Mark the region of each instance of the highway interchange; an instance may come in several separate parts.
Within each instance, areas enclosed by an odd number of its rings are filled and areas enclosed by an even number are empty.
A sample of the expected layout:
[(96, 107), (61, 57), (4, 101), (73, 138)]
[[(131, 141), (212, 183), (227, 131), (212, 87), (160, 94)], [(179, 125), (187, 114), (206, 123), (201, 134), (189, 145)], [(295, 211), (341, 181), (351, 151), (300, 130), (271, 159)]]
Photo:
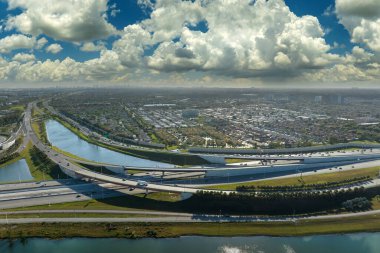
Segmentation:
[[(0, 209), (5, 209), (66, 202), (88, 200), (93, 198), (97, 199), (116, 196), (120, 196), (124, 194), (134, 194), (145, 193), (152, 191), (181, 193), (191, 194), (203, 189), (204, 184), (198, 185), (194, 184), (190, 187), (183, 185), (168, 185), (149, 182), (146, 187), (140, 187), (137, 180), (132, 180), (128, 178), (101, 174), (84, 168), (78, 165), (74, 159), (55, 151), (40, 141), (31, 126), (31, 111), (35, 103), (29, 104), (24, 116), (23, 129), (25, 136), (21, 149), (30, 141), (40, 150), (46, 154), (51, 160), (60, 166), (63, 171), (75, 179), (62, 180), (42, 182), (34, 182), (15, 184), (0, 185)], [(185, 222), (202, 221), (202, 219), (194, 219), (194, 215), (183, 216), (170, 214), (168, 217), (158, 218), (127, 218), (121, 219), (113, 218), (115, 222), (134, 221), (161, 222), (172, 219)], [(341, 166), (341, 170), (348, 170), (366, 168), (380, 165), (380, 160), (366, 161), (354, 165), (348, 165)], [(0, 219), (0, 223), (16, 223), (20, 222), (27, 223), (37, 221), (31, 217), (30, 219)], [(55, 219), (40, 218), (40, 221), (50, 222), (83, 221), (83, 219), (76, 220), (67, 218)], [(166, 172), (171, 169), (157, 168), (145, 168), (146, 171), (152, 171), (152, 174), (157, 173)], [(190, 173), (204, 172), (206, 170), (211, 168), (198, 167), (196, 168), (190, 168)], [(365, 187), (373, 187), (380, 184), (379, 178), (363, 185)], [(211, 217), (211, 220), (226, 221), (231, 221), (235, 219), (229, 218)], [(319, 169), (317, 173), (329, 173), (336, 168)], [(93, 218), (85, 220), (89, 222), (97, 222), (102, 219)], [(185, 172), (181, 167), (176, 170), (168, 173), (170, 178), (170, 173), (177, 172)], [(259, 219), (250, 218), (243, 221), (258, 221)], [(283, 156), (279, 157), (271, 157), (270, 159), (275, 159), (282, 160)], [(305, 172), (304, 175), (314, 174), (317, 172)], [(334, 152), (329, 155), (343, 155), (340, 153)], [(301, 157), (291, 157), (292, 160), (299, 160)], [(295, 175), (280, 176), (283, 177), (294, 177)], [(372, 153), (379, 153), (379, 150), (373, 150)], [(235, 166), (237, 170), (241, 165), (237, 164)], [(81, 181), (79, 180), (84, 179), (92, 182)], [(256, 158), (260, 161), (259, 156), (250, 158)], [(350, 188), (351, 186), (341, 188)], [(107, 220), (112, 221), (109, 217)]]

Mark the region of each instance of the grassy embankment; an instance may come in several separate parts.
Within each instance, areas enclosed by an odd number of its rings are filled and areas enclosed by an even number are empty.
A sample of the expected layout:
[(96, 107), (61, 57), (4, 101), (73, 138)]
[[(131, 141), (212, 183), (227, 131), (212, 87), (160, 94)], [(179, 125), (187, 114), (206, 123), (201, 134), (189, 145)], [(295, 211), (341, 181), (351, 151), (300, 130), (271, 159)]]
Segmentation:
[(8, 165), (18, 161), (18, 160), (25, 159), (25, 160), (34, 179), (34, 181), (50, 180), (60, 178), (66, 178), (66, 176), (62, 173), (57, 165), (51, 161), (42, 153), (33, 146), (32, 143), (28, 143), (22, 152), (20, 152), (18, 156), (11, 160), (5, 163), (0, 165), (0, 169)]
[(59, 166), (46, 157), (46, 155), (33, 146), (32, 143), (28, 143), (28, 144), (24, 150), (20, 155), (25, 159), (27, 163), (31, 173), (35, 181), (50, 180), (60, 178), (66, 178), (66, 175), (63, 174), (60, 169)]
[(189, 235), (212, 236), (249, 236), (260, 235), (283, 236), (295, 236), (315, 234), (343, 233), (364, 232), (372, 232), (380, 230), (380, 218), (376, 215), (368, 215), (370, 216), (355, 217), (340, 219), (334, 219), (302, 221), (294, 222), (273, 222), (231, 223), (59, 223), (45, 223), (27, 224), (7, 225), (0, 227), (0, 238), (8, 239), (15, 238), (40, 237), (54, 238), (75, 237), (94, 237), (131, 238), (154, 237), (159, 238), (183, 236)]

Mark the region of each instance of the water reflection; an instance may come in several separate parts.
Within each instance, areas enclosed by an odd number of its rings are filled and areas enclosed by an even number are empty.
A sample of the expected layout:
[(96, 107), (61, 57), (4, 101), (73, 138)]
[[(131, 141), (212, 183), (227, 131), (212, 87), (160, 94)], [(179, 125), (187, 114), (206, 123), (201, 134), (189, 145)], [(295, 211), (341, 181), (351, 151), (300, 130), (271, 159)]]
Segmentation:
[(0, 183), (18, 182), (23, 181), (28, 181), (33, 179), (28, 166), (25, 160), (23, 159), (22, 159), (15, 162), (4, 167), (0, 168)]
[(173, 167), (173, 165), (142, 159), (127, 155), (112, 151), (105, 148), (94, 145), (83, 140), (73, 133), (68, 129), (58, 122), (53, 120), (46, 121), (46, 127), (48, 138), (52, 145), (57, 147), (63, 150), (71, 153), (77, 156), (90, 160), (99, 162), (108, 163), (119, 165), (125, 165), (143, 167)]
[(96, 253), (104, 252), (121, 253), (184, 253), (192, 253), (196, 252), (209, 253), (317, 253), (378, 253), (380, 248), (380, 233), (367, 234), (367, 233), (344, 235), (310, 236), (306, 237), (266, 237), (262, 236), (254, 237), (188, 237), (165, 239), (142, 239), (138, 240), (118, 239), (96, 239), (74, 238), (66, 239), (55, 241), (43, 239), (31, 239), (25, 244), (18, 241), (13, 244), (12, 249), (9, 249), (8, 241), (0, 241), (0, 252), (8, 253), (6, 252), (21, 253), (25, 252), (32, 253), (48, 252), (61, 253), (71, 252)]

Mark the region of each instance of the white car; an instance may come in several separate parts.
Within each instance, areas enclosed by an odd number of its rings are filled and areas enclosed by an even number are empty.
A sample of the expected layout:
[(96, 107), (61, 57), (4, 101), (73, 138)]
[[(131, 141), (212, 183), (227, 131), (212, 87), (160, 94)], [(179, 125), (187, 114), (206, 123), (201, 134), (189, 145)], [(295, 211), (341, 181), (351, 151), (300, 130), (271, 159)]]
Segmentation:
[(147, 187), (148, 185), (149, 184), (145, 181), (143, 181), (139, 180), (138, 182), (137, 180), (137, 186), (142, 187)]

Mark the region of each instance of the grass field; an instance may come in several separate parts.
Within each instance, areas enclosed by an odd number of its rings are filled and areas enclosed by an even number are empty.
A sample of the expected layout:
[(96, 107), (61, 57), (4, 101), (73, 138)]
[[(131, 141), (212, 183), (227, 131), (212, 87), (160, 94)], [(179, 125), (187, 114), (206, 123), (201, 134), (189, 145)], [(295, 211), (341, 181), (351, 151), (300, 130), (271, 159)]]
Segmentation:
[(57, 165), (49, 160), (45, 160), (37, 159), (33, 158), (34, 154), (32, 150), (33, 150), (33, 145), (30, 141), (30, 143), (28, 143), (25, 149), (21, 152), (21, 156), (25, 159), (27, 163), (31, 173), (34, 178), (35, 181), (50, 180), (60, 178), (67, 178), (65, 177), (67, 176), (62, 173)]
[(41, 130), (37, 122), (32, 122), (31, 125), (33, 130), (36, 134), (37, 136), (40, 140), (42, 139), (42, 135)]
[(340, 219), (312, 220), (308, 221), (288, 222), (268, 222), (262, 223), (258, 222), (246, 223), (58, 223), (44, 223), (28, 224), (6, 225), (0, 227), (0, 238), (41, 237), (53, 238), (74, 237), (98, 237), (131, 238), (154, 237), (161, 238), (193, 235), (208, 236), (250, 236), (259, 235), (282, 236), (295, 236), (315, 234), (343, 233), (364, 232), (372, 232), (380, 230), (380, 220), (378, 216), (374, 215), (355, 217)]

